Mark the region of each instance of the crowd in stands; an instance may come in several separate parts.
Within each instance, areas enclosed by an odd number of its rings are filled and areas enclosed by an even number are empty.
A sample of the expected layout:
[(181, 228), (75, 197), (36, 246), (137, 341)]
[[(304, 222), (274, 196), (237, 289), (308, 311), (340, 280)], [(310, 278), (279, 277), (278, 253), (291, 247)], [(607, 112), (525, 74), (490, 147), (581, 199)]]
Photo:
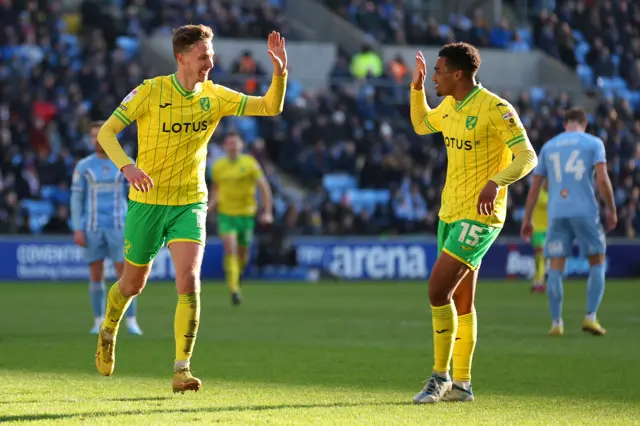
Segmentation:
[(405, 44), (427, 46), (438, 46), (455, 41), (465, 41), (480, 47), (490, 47), (520, 51), (530, 51), (530, 44), (526, 39), (526, 33), (521, 32), (512, 26), (506, 18), (491, 27), (480, 9), (475, 9), (470, 17), (463, 14), (452, 14), (447, 23), (439, 22), (434, 17), (426, 15), (422, 9), (410, 6), (407, 2), (392, 0), (323, 0), (323, 3), (342, 17), (357, 26), (377, 41), (387, 44)]
[[(605, 0), (599, 3), (588, 0), (557, 0), (554, 9), (543, 9), (533, 19), (533, 36), (536, 46), (550, 55), (562, 61), (570, 67), (578, 71), (586, 85), (591, 86), (597, 83), (606, 90), (610, 87), (618, 89), (640, 90), (640, 2), (624, 0)], [(621, 78), (624, 83), (611, 85), (611, 79)]]
[[(216, 143), (230, 127), (243, 134), (249, 151), (259, 160), (275, 192), (277, 224), (289, 234), (336, 235), (354, 234), (435, 233), (447, 155), (440, 134), (420, 138), (413, 133), (408, 117), (407, 89), (411, 71), (399, 58), (386, 64), (379, 63), (376, 79), (354, 79), (350, 84), (336, 83), (320, 93), (308, 94), (291, 74), (283, 115), (272, 118), (227, 118), (213, 136)], [(144, 78), (156, 73), (137, 62), (132, 19), (127, 20), (125, 29), (112, 31), (112, 21), (99, 16), (105, 9), (90, 9), (96, 5), (86, 1), (83, 8), (84, 31), (72, 36), (73, 20), (63, 19), (58, 2), (27, 1), (23, 10), (5, 0), (0, 5), (2, 20), (0, 30), (0, 185), (0, 233), (68, 232), (69, 177), (76, 161), (91, 152), (88, 132), (90, 121), (107, 117), (121, 98)], [(590, 131), (605, 140), (620, 219), (615, 235), (633, 237), (640, 224), (638, 201), (640, 194), (640, 150), (637, 143), (640, 137), (640, 111), (627, 100), (604, 95), (591, 119)], [(562, 111), (573, 103), (567, 94), (536, 90), (502, 94), (516, 106), (536, 149), (561, 129)], [(239, 52), (239, 57), (229, 63), (217, 63), (211, 78), (225, 82), (228, 76), (243, 76), (242, 83), (229, 85), (249, 93), (263, 92), (269, 78), (248, 53)], [(511, 185), (508, 218), (503, 235), (517, 235), (527, 189), (527, 180)], [(330, 76), (344, 78), (359, 72), (347, 58), (339, 57)], [(302, 183), (308, 190), (305, 196), (290, 193), (281, 181), (285, 174)], [(120, 135), (126, 150), (135, 157), (135, 125)], [(144, 5), (152, 7), (157, 1), (110, 2), (125, 11)], [(163, 27), (153, 17), (140, 20), (145, 31)], [(201, 4), (223, 5), (242, 15), (231, 2), (187, 2), (195, 7)], [(211, 143), (209, 165), (223, 153), (218, 144)]]

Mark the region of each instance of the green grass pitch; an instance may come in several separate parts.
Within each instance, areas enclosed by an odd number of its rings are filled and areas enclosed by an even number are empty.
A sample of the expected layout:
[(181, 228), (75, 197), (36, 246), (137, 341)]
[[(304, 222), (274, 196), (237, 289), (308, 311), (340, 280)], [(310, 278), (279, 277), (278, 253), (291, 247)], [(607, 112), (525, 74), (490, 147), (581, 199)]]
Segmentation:
[(538, 425), (547, 424), (640, 424), (640, 394), (636, 386), (640, 381), (640, 282), (609, 281), (600, 316), (609, 335), (595, 338), (579, 331), (585, 304), (585, 283), (578, 281), (565, 283), (565, 337), (555, 338), (545, 336), (549, 325), (546, 296), (529, 294), (527, 282), (480, 282), (477, 294), (479, 337), (473, 373), (476, 402), (469, 404), (443, 403), (433, 406), (415, 406), (409, 402), (430, 372), (432, 364), (431, 320), (425, 283), (252, 284), (244, 286), (245, 304), (238, 308), (231, 307), (224, 285), (205, 283), (202, 294), (202, 317), (192, 367), (204, 386), (198, 394), (174, 395), (171, 391), (172, 366), (174, 357), (173, 320), (176, 299), (174, 287), (168, 283), (151, 283), (139, 299), (139, 321), (145, 333), (143, 337), (131, 337), (122, 326), (118, 343), (115, 376), (102, 378), (94, 368), (95, 337), (87, 333), (92, 324), (86, 284), (49, 283), (33, 284), (0, 284), (0, 423), (15, 424), (274, 424), (482, 424)]

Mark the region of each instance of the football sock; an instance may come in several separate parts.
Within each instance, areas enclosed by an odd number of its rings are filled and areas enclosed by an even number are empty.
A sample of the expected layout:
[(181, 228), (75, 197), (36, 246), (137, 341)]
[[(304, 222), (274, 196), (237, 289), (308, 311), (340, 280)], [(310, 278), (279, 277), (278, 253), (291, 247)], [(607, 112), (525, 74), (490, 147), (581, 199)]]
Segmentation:
[(233, 255), (225, 255), (225, 259), (224, 259), (226, 279), (228, 287), (230, 292), (235, 293), (239, 293), (239, 284), (240, 270), (238, 257)]
[(93, 282), (92, 280), (89, 289), (90, 297), (94, 318), (104, 318), (105, 302), (105, 285), (104, 281)]
[(450, 302), (449, 304), (437, 307), (431, 306), (432, 312), (433, 335), (434, 345), (434, 365), (433, 370), (437, 373), (446, 374), (449, 370), (454, 344), (454, 338), (457, 328), (457, 316), (453, 302)]
[(551, 316), (553, 321), (558, 322), (562, 320), (562, 311), (563, 289), (563, 271), (550, 270), (548, 274), (547, 285), (547, 292)]
[(535, 253), (535, 272), (534, 279), (536, 283), (542, 283), (544, 279), (545, 273), (545, 259), (543, 251), (537, 250)]
[(179, 294), (174, 323), (174, 329), (176, 348), (176, 364), (180, 362), (187, 365), (192, 355), (199, 324), (200, 310), (200, 292), (197, 293)]
[(245, 257), (238, 256), (237, 260), (238, 266), (239, 276), (243, 276), (242, 275), (248, 263), (248, 259)]
[(587, 314), (596, 314), (603, 296), (605, 287), (605, 264), (595, 265), (591, 267), (587, 283)]
[(137, 297), (133, 297), (129, 306), (127, 310), (126, 311), (126, 318), (134, 318), (136, 317), (137, 305)]
[(117, 334), (118, 329), (125, 310), (126, 310), (133, 297), (125, 297), (121, 292), (119, 286), (119, 282), (116, 282), (111, 288), (108, 294), (107, 300), (107, 304), (103, 326), (104, 331), (113, 335)]
[(472, 360), (477, 338), (477, 323), (476, 314), (475, 310), (470, 313), (458, 317), (458, 326), (453, 351), (452, 366), (453, 364), (453, 380), (456, 382), (469, 382), (471, 379), (471, 370)]

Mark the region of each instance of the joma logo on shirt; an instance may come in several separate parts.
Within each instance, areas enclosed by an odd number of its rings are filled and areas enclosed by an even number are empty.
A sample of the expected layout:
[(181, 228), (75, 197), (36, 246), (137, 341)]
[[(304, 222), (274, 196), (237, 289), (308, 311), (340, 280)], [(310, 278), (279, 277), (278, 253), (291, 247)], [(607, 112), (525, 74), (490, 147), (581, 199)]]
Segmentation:
[(208, 121), (200, 121), (202, 122), (197, 122), (175, 123), (171, 124), (164, 122), (162, 124), (162, 133), (175, 133), (186, 132), (184, 133), (195, 132), (206, 131), (208, 127)]
[(445, 143), (447, 147), (455, 148), (459, 150), (463, 150), (470, 151), (472, 148), (472, 142), (469, 140), (463, 140), (455, 138), (445, 137)]

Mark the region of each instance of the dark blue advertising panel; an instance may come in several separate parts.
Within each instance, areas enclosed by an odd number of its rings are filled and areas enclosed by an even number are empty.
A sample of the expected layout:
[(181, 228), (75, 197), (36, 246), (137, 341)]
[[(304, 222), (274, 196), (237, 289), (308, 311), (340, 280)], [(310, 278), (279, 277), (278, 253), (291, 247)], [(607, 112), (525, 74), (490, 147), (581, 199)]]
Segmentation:
[[(344, 238), (338, 239), (304, 237), (294, 240), (299, 265), (308, 270), (323, 271), (347, 280), (426, 280), (437, 258), (437, 248), (434, 239), (405, 238), (383, 239)], [(84, 259), (83, 249), (74, 245), (70, 238), (49, 238), (16, 239), (6, 238), (0, 240), (0, 280), (63, 281), (88, 279), (88, 269)], [(527, 243), (497, 241), (484, 258), (481, 268), (481, 277), (498, 279), (503, 278), (519, 279), (532, 277), (534, 269), (533, 251)], [(612, 277), (634, 277), (640, 275), (640, 244), (624, 242), (609, 242), (607, 257), (607, 276)], [(221, 279), (225, 275), (222, 267), (223, 251), (220, 241), (212, 238), (207, 244), (202, 269), (202, 279)], [(175, 273), (169, 251), (165, 246), (159, 253), (153, 264), (151, 280), (173, 280)], [(576, 254), (567, 260), (566, 272), (567, 276), (586, 276), (589, 270), (588, 261)], [(107, 278), (113, 279), (115, 275), (112, 265), (107, 260)], [(316, 274), (307, 274), (310, 278)]]

